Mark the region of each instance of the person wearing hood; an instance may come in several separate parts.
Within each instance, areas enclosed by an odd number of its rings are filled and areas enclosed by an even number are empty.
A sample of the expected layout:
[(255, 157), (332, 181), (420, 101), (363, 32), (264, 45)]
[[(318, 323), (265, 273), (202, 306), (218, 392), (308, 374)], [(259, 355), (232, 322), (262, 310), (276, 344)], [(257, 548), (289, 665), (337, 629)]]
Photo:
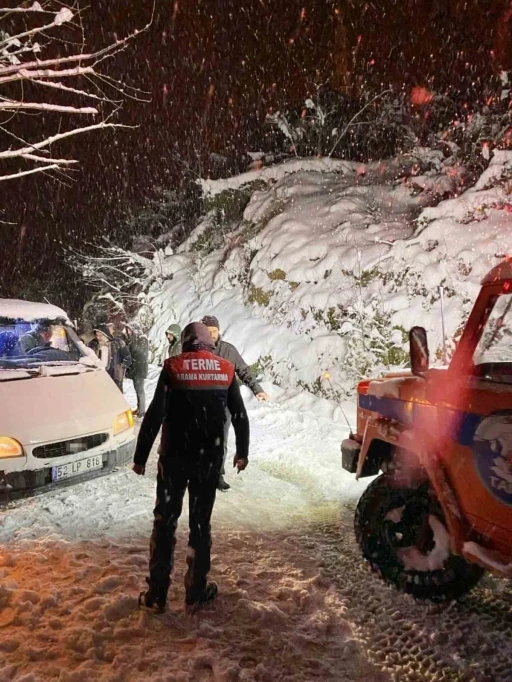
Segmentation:
[[(100, 360), (102, 365), (121, 391), (123, 390), (123, 382), (126, 369), (132, 364), (132, 359), (128, 349), (122, 340), (113, 337), (110, 325), (100, 324), (95, 327), (94, 332), (97, 344), (95, 351)], [(91, 341), (90, 347), (94, 348)]]
[(188, 569), (185, 577), (186, 601), (187, 606), (198, 605), (214, 599), (217, 593), (217, 585), (207, 580), (210, 567), (211, 534), (210, 521), (224, 454), (224, 426), (226, 408), (230, 411), (236, 436), (236, 451), (233, 464), (239, 472), (247, 467), (249, 450), (249, 422), (232, 364), (214, 354), (214, 345), (205, 326), (198, 322), (187, 325), (182, 334), (183, 354), (165, 361), (153, 399), (142, 422), (135, 451), (133, 471), (143, 476), (150, 452), (161, 426), (162, 432), (157, 478), (157, 495), (150, 549), (148, 589), (139, 596), (140, 604), (163, 612), (165, 608), (172, 570), (178, 520), (181, 514), (184, 495), (187, 488), (189, 495), (189, 548), (187, 554)]
[(169, 345), (167, 352), (167, 358), (174, 357), (178, 355), (182, 352), (182, 348), (181, 337), (182, 331), (181, 327), (177, 324), (171, 324), (166, 331), (166, 335)]
[(145, 413), (145, 380), (148, 376), (149, 360), (149, 342), (147, 336), (144, 335), (139, 324), (134, 322), (130, 325), (126, 325), (125, 330), (127, 341), (127, 347), (132, 359), (132, 363), (127, 369), (125, 378), (132, 379), (137, 398), (137, 408), (136, 413), (139, 418), (143, 418)]
[[(236, 375), (242, 383), (250, 388), (258, 400), (263, 401), (268, 401), (268, 396), (255, 378), (251, 370), (238, 351), (233, 345), (223, 340), (220, 333), (220, 327), (218, 319), (214, 316), (208, 315), (203, 317), (202, 322), (207, 328), (214, 343), (214, 351), (218, 356), (231, 362), (234, 366)], [(225, 447), (224, 460), (225, 461), (227, 454), (228, 435), (231, 422), (231, 418), (228, 411), (226, 417), (224, 443)], [(221, 474), (218, 485), (219, 489), (224, 492), (230, 489), (231, 486), (225, 481), (225, 467), (223, 463)]]

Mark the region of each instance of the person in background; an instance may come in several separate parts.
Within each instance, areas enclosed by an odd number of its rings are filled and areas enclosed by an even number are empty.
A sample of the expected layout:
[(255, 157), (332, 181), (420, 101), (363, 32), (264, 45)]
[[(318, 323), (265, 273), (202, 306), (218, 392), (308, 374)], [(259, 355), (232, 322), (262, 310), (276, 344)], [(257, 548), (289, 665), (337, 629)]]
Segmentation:
[(25, 355), (30, 351), (36, 348), (44, 348), (50, 346), (53, 333), (52, 327), (49, 323), (41, 322), (31, 331), (20, 337), (18, 344), (18, 353), (21, 355)]
[(135, 322), (130, 325), (126, 325), (125, 330), (127, 341), (127, 347), (132, 359), (132, 363), (126, 372), (126, 378), (132, 379), (137, 398), (137, 408), (136, 413), (139, 418), (143, 418), (145, 414), (145, 380), (148, 375), (149, 353), (149, 343), (148, 339), (143, 333), (139, 324)]
[(114, 323), (111, 322), (106, 324), (106, 326), (111, 334), (112, 344), (112, 350), (114, 362), (114, 381), (122, 393), (123, 391), (123, 384), (127, 369), (132, 365), (132, 359), (122, 333), (116, 333), (116, 328)]
[[(87, 343), (87, 347), (93, 350), (99, 358), (99, 343), (98, 338), (96, 333), (96, 329), (94, 329), (93, 332), (93, 338)], [(97, 327), (101, 325), (96, 325)]]
[[(214, 316), (208, 315), (202, 318), (202, 323), (207, 327), (214, 344), (214, 351), (216, 355), (231, 362), (235, 368), (235, 372), (240, 381), (251, 389), (258, 400), (263, 401), (268, 401), (268, 396), (263, 390), (254, 377), (249, 366), (245, 362), (236, 348), (231, 344), (223, 340), (220, 333), (220, 327), (218, 319)], [(231, 421), (231, 417), (228, 410), (226, 416), (224, 443), (224, 462), (218, 484), (218, 489), (225, 492), (231, 487), (225, 480), (225, 467), (224, 465), (227, 454), (228, 437)]]
[[(132, 359), (127, 347), (121, 339), (115, 339), (112, 335), (110, 326), (101, 324), (96, 326), (94, 330), (97, 344), (95, 344), (96, 349), (95, 351), (100, 360), (102, 365), (122, 392), (124, 375), (126, 370), (132, 363)], [(94, 347), (92, 341), (89, 347)], [(118, 342), (121, 341), (122, 345)]]
[(167, 358), (174, 357), (178, 355), (182, 352), (181, 335), (182, 332), (181, 327), (177, 324), (171, 324), (166, 331), (166, 337), (169, 343), (167, 354)]
[(181, 514), (185, 490), (189, 491), (189, 548), (187, 554), (188, 569), (185, 578), (186, 604), (190, 606), (202, 604), (215, 598), (218, 590), (216, 583), (207, 581), (210, 565), (211, 537), (210, 521), (215, 500), (217, 484), (224, 455), (224, 434), (225, 412), (229, 408), (236, 435), (236, 452), (233, 464), (239, 472), (247, 467), (249, 448), (249, 422), (232, 363), (214, 356), (213, 343), (206, 327), (198, 322), (187, 325), (183, 333), (183, 354), (165, 361), (155, 393), (141, 426), (134, 456), (134, 473), (143, 475), (150, 452), (161, 426), (162, 434), (157, 479), (157, 494), (150, 548), (148, 590), (140, 595), (139, 604), (162, 612), (165, 608), (172, 574), (177, 524)]
[(89, 347), (92, 348), (100, 360), (102, 366), (113, 379), (113, 372), (110, 370), (113, 364), (112, 357), (112, 346), (111, 342), (112, 340), (109, 329), (104, 325), (100, 324), (93, 329), (95, 337), (89, 344)]

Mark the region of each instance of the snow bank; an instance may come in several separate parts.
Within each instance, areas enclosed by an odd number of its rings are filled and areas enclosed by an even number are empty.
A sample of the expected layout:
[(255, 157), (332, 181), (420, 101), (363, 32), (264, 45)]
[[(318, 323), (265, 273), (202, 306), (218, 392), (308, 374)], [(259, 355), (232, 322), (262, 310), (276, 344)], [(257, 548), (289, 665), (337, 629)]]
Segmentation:
[(320, 159), (295, 159), (279, 164), (251, 171), (229, 178), (217, 180), (201, 179), (200, 183), (204, 194), (212, 196), (227, 190), (235, 190), (259, 180), (267, 182), (275, 182), (282, 179), (287, 175), (299, 172), (311, 172), (316, 173), (333, 172), (354, 176), (363, 165), (358, 163), (335, 159), (325, 157)]
[[(226, 339), (236, 344), (249, 363), (256, 363), (260, 376), (282, 387), (299, 387), (330, 398), (351, 395), (359, 378), (405, 367), (408, 360), (407, 332), (413, 324), (425, 326), (430, 334), (431, 356), (438, 354), (442, 342), (439, 286), (445, 289), (446, 329), (452, 351), (485, 273), (512, 250), (512, 205), (509, 200), (512, 153), (499, 151), (475, 186), (455, 198), (438, 202), (433, 191), (455, 190), (453, 169), (437, 153), (424, 150), (415, 158), (421, 173), (400, 159), (368, 166), (326, 159), (296, 160), (229, 179), (204, 182), (204, 190), (220, 198), (225, 189), (235, 190), (259, 178), (268, 186), (254, 190), (239, 224), (223, 224), (221, 208), (210, 214), (177, 255), (159, 256), (162, 275), (148, 293), (156, 321), (150, 335), (156, 357), (165, 346), (164, 331), (172, 321), (184, 324), (207, 313), (218, 316)], [(222, 248), (209, 247), (209, 243), (218, 245), (219, 233), (223, 235)]]

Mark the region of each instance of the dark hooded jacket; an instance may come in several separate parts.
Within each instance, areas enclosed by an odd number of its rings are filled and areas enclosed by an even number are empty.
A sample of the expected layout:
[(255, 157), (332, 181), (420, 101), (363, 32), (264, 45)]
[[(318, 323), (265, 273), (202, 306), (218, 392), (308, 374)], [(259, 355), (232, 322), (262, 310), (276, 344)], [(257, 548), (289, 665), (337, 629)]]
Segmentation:
[(172, 334), (174, 337), (174, 342), (169, 344), (167, 354), (167, 358), (174, 357), (182, 353), (182, 348), (181, 338), (182, 330), (179, 324), (171, 324), (166, 331), (166, 334)]
[(154, 397), (141, 425), (134, 458), (136, 464), (145, 465), (160, 428), (162, 425), (162, 439), (159, 453), (162, 458), (183, 458), (190, 462), (205, 456), (218, 464), (222, 461), (224, 453), (225, 413), (229, 408), (236, 436), (237, 458), (248, 458), (249, 442), (249, 421), (236, 379), (233, 365), (213, 354), (213, 343), (206, 327), (199, 323), (192, 323), (185, 328), (183, 335), (183, 353), (166, 361), (158, 382)]
[(147, 337), (142, 332), (141, 328), (135, 323), (129, 327), (132, 333), (127, 338), (127, 347), (132, 359), (132, 364), (127, 368), (126, 377), (133, 380), (146, 378), (148, 376), (149, 360), (149, 342)]
[(253, 374), (250, 367), (245, 362), (236, 348), (231, 344), (220, 338), (215, 345), (214, 352), (220, 357), (229, 361), (234, 365), (236, 374), (242, 383), (249, 387), (255, 395), (263, 392), (263, 388), (259, 384)]

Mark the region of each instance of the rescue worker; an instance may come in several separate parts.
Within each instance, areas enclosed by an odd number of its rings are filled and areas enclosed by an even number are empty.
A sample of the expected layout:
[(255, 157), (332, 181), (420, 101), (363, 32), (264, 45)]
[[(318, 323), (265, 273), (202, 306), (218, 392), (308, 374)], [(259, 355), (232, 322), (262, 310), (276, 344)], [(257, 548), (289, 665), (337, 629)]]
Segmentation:
[[(215, 353), (220, 357), (227, 360), (233, 364), (235, 368), (235, 373), (242, 383), (249, 387), (259, 401), (267, 401), (268, 397), (253, 375), (251, 369), (243, 359), (237, 349), (231, 344), (223, 340), (220, 333), (220, 327), (218, 319), (214, 316), (208, 315), (203, 317), (202, 322), (207, 328), (215, 345)], [(225, 446), (224, 459), (221, 474), (219, 478), (218, 489), (224, 492), (230, 489), (231, 486), (225, 481), (225, 460), (227, 455), (228, 437), (231, 420), (228, 410), (226, 416), (224, 440), (224, 448)]]
[(180, 326), (177, 324), (171, 324), (166, 331), (166, 336), (169, 343), (167, 354), (167, 358), (174, 357), (178, 355), (182, 352), (181, 335), (182, 331)]
[(171, 577), (178, 519), (181, 515), (184, 492), (189, 489), (189, 549), (187, 555), (188, 570), (185, 577), (186, 601), (187, 606), (205, 603), (215, 598), (218, 590), (216, 583), (207, 582), (210, 565), (211, 532), (210, 523), (224, 451), (224, 425), (226, 407), (230, 410), (235, 431), (237, 448), (233, 464), (239, 472), (248, 466), (249, 422), (232, 364), (213, 354), (213, 343), (206, 327), (199, 323), (191, 323), (184, 330), (182, 338), (184, 352), (179, 356), (168, 359), (164, 364), (153, 399), (142, 423), (135, 452), (133, 471), (143, 476), (148, 456), (162, 424), (162, 437), (157, 478), (157, 494), (150, 548), (148, 590), (140, 595), (140, 604), (163, 612), (165, 608)]
[(125, 330), (128, 350), (132, 358), (132, 364), (127, 368), (126, 377), (132, 380), (137, 398), (137, 408), (136, 413), (139, 418), (143, 418), (145, 413), (145, 380), (148, 376), (149, 360), (149, 342), (147, 336), (144, 335), (139, 324), (134, 321), (130, 326), (126, 325)]

